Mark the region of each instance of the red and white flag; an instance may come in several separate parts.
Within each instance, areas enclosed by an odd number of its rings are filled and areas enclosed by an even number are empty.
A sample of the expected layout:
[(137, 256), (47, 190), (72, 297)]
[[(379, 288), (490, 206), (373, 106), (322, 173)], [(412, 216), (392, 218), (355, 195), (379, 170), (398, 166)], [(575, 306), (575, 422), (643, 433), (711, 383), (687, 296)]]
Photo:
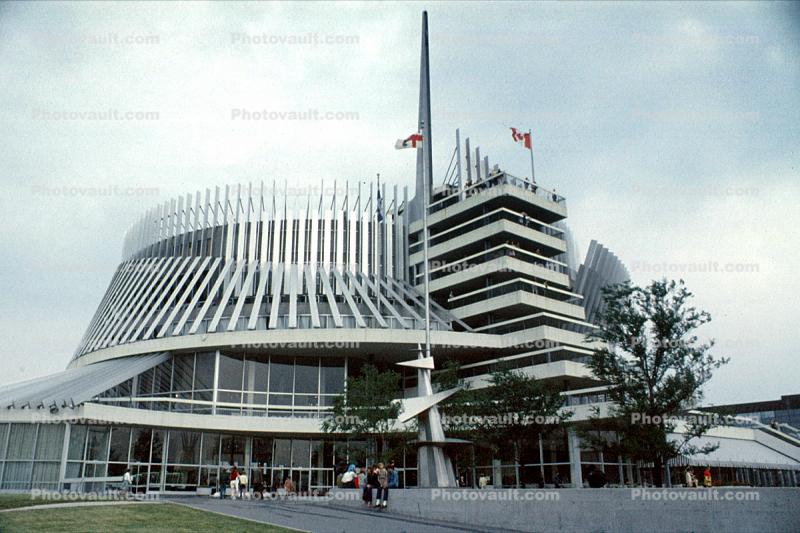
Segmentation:
[(416, 133), (411, 135), (405, 139), (398, 139), (395, 144), (395, 149), (417, 148), (417, 144), (422, 142), (423, 138), (422, 134)]
[(531, 138), (531, 132), (521, 132), (514, 128), (510, 128), (512, 132), (512, 138), (515, 142), (522, 143), (526, 149), (532, 149)]

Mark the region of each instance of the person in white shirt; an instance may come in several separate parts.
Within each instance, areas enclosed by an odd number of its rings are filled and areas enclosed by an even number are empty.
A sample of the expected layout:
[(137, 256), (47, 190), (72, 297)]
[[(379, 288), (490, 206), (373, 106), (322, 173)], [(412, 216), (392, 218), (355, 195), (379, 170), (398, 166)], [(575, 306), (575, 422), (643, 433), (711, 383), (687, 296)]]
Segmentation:
[(129, 493), (132, 483), (132, 477), (129, 469), (126, 470), (123, 476), (122, 489), (125, 494)]
[(240, 498), (244, 499), (244, 495), (249, 492), (247, 492), (248, 488), (248, 479), (247, 474), (243, 472), (239, 474), (238, 480), (239, 492)]
[(232, 470), (230, 475), (230, 479), (231, 499), (235, 500), (238, 492), (239, 486), (239, 479), (240, 475), (237, 468), (234, 466), (233, 470)]

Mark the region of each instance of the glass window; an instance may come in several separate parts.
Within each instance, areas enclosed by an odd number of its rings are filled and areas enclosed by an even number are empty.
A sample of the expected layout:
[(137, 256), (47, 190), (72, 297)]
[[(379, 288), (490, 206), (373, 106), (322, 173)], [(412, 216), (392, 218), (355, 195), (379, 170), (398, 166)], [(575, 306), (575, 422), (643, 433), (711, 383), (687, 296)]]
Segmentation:
[(315, 407), (319, 405), (319, 400), (318, 396), (314, 395), (301, 395), (299, 394), (294, 396), (294, 405), (300, 407)]
[(198, 485), (199, 477), (199, 468), (195, 467), (177, 466), (167, 466), (165, 485), (165, 490), (170, 491), (195, 491)]
[(169, 395), (172, 376), (172, 361), (171, 359), (155, 367), (154, 386), (153, 393), (156, 395)]
[(32, 424), (11, 424), (7, 456), (7, 460), (29, 459), (33, 459), (34, 451), (33, 449), (36, 426)]
[(241, 403), (242, 397), (242, 392), (230, 392), (220, 391), (217, 398), (218, 402), (227, 403), (234, 403), (238, 404)]
[(275, 447), (273, 465), (281, 467), (290, 465), (291, 457), (291, 439), (275, 439)]
[(163, 452), (165, 436), (165, 432), (161, 430), (153, 431), (152, 449), (151, 456), (151, 463), (161, 463), (163, 459)]
[(64, 425), (60, 424), (42, 424), (39, 428), (39, 433), (37, 439), (37, 447), (35, 457), (36, 460), (60, 460), (63, 451)]
[(187, 355), (178, 355), (174, 356), (174, 368), (172, 388), (172, 392), (184, 392), (192, 390), (194, 363), (194, 355), (191, 354)]
[(340, 394), (344, 392), (345, 371), (343, 361), (327, 361), (322, 359), (320, 389), (321, 394)]
[(2, 489), (25, 489), (29, 488), (31, 477), (32, 462), (9, 462), (5, 464)]
[(222, 462), (226, 462), (231, 465), (235, 465), (242, 466), (244, 463), (245, 441), (246, 438), (242, 436), (223, 436), (221, 443), (221, 458)]
[(272, 406), (292, 406), (292, 394), (269, 394), (269, 404)]
[(226, 355), (221, 354), (219, 364), (219, 389), (242, 390), (243, 362), (240, 356)]
[(286, 357), (271, 357), (270, 362), (270, 373), (269, 378), (270, 392), (276, 392), (291, 393), (293, 390), (293, 375), (294, 371), (292, 358)]
[(266, 404), (267, 399), (267, 395), (262, 393), (255, 393), (246, 391), (243, 394), (242, 402), (246, 404), (252, 404), (262, 406)]
[(65, 477), (69, 479), (70, 478), (78, 478), (82, 475), (81, 471), (82, 463), (76, 462), (68, 462), (67, 464)]
[(319, 360), (316, 358), (309, 360), (297, 358), (295, 368), (295, 393), (309, 393), (316, 394), (318, 391), (319, 367)]
[(310, 463), (311, 441), (303, 439), (292, 439), (292, 466), (297, 467), (306, 468), (310, 467)]
[(90, 427), (88, 431), (87, 449), (86, 456), (86, 461), (106, 461), (108, 453), (109, 431), (110, 428), (106, 427), (102, 428)]
[(82, 461), (84, 458), (84, 452), (88, 426), (74, 425), (70, 429), (70, 438), (68, 454), (68, 459)]
[(0, 424), (0, 461), (2, 461), (5, 457), (6, 446), (6, 442), (8, 434), (8, 430), (9, 424)]
[(252, 441), (252, 445), (251, 464), (256, 465), (264, 465), (271, 466), (272, 462), (272, 455), (273, 439), (268, 437), (254, 437)]
[(249, 358), (245, 363), (244, 384), (244, 390), (248, 391), (263, 392), (267, 392), (269, 366), (267, 362)]
[(111, 443), (109, 461), (116, 462), (127, 462), (129, 449), (131, 430), (130, 428), (122, 427), (113, 427), (111, 431)]
[(132, 462), (149, 463), (150, 459), (150, 448), (152, 432), (150, 429), (140, 428), (134, 428), (133, 431), (131, 458)]
[(202, 464), (211, 465), (219, 465), (220, 434), (203, 433), (203, 440)]
[(313, 467), (320, 468), (324, 467), (323, 462), (323, 454), (324, 456), (323, 447), (324, 442), (319, 440), (315, 440), (311, 442), (311, 466)]
[(112, 477), (123, 476), (128, 467), (127, 463), (108, 463), (108, 476)]
[(178, 464), (198, 464), (200, 452), (200, 433), (196, 432), (180, 431), (170, 431), (168, 455), (167, 462)]
[(154, 375), (155, 370), (151, 368), (138, 376), (138, 396), (147, 396), (151, 394), (152, 390)]
[(196, 357), (196, 361), (194, 379), (194, 390), (206, 390), (213, 389), (215, 360), (216, 354), (213, 352), (206, 352), (204, 353), (198, 353)]

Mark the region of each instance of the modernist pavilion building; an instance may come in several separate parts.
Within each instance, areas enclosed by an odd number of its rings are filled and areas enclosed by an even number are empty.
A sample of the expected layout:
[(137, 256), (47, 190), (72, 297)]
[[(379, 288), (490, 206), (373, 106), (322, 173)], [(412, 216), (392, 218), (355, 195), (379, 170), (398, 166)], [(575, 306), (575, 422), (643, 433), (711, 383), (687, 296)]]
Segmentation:
[[(0, 388), (0, 488), (10, 491), (34, 488), (100, 490), (117, 483), (126, 468), (132, 468), (138, 491), (201, 491), (216, 484), (221, 472), (234, 463), (269, 485), (290, 475), (303, 491), (332, 487), (337, 466), (363, 459), (365, 443), (322, 433), (320, 424), (349, 375), (355, 375), (366, 361), (384, 367), (412, 358), (424, 334), (419, 220), (409, 220), (407, 194), (380, 192), (386, 207), (377, 208), (377, 194), (332, 198), (300, 210), (275, 207), (284, 200), (258, 188), (228, 188), (178, 199), (149, 212), (128, 232), (122, 260), (66, 372)], [(604, 387), (592, 378), (583, 363), (593, 347), (583, 338), (590, 325), (585, 316), (596, 312), (598, 286), (626, 278), (626, 270), (610, 252), (593, 241), (586, 261), (575, 271), (563, 197), (496, 168), (487, 169), (485, 163), (474, 167), (464, 185), (436, 189), (429, 214), (433, 354), (460, 360), (465, 379), (482, 387), (492, 364), (502, 357), (524, 371), (559, 385), (576, 422), (586, 418), (592, 405), (605, 406)], [(487, 473), (496, 484), (549, 481), (556, 470), (577, 485), (589, 464), (601, 464), (613, 483), (638, 482), (638, 470), (618, 458), (582, 448), (576, 433), (570, 431), (532, 440), (518, 469), (505, 458), (476, 449), (476, 469), (464, 472), (470, 477)], [(793, 484), (798, 448), (761, 428), (727, 428), (718, 436), (735, 442), (744, 462), (782, 473), (780, 483)], [(396, 458), (404, 486), (416, 485), (416, 451), (408, 445)], [(416, 373), (410, 370), (405, 380), (406, 396), (416, 396)]]
[[(137, 492), (201, 492), (216, 486), (228, 467), (236, 465), (269, 487), (289, 476), (301, 491), (330, 489), (342, 464), (364, 460), (365, 442), (323, 432), (320, 424), (347, 380), (367, 362), (386, 368), (413, 358), (424, 338), (423, 206), (428, 203), (431, 353), (461, 362), (463, 377), (475, 387), (483, 387), (494, 363), (503, 358), (520, 370), (559, 387), (575, 424), (588, 419), (591, 407), (607, 408), (603, 384), (594, 379), (584, 364), (594, 346), (584, 339), (599, 308), (601, 285), (627, 280), (627, 270), (613, 254), (593, 240), (586, 258), (580, 265), (566, 224), (566, 199), (526, 178), (514, 176), (471, 151), (468, 139), (464, 153), (457, 142), (457, 173), (426, 196), (420, 154), (414, 198), (399, 187), (325, 193), (299, 208), (290, 208), (286, 196), (262, 185), (208, 190), (168, 202), (148, 212), (127, 232), (121, 261), (67, 370), (58, 374), (0, 388), (0, 490), (59, 489), (98, 491), (118, 484), (126, 468), (131, 468)], [(474, 465), (454, 465), (470, 479), (489, 474), (494, 485), (550, 483), (555, 472), (577, 487), (590, 464), (603, 468), (612, 484), (641, 482), (639, 469), (620, 458), (583, 448), (575, 430), (532, 437), (517, 466), (510, 454), (495, 457), (476, 447)], [(763, 425), (718, 428), (709, 437), (725, 442), (714, 457), (698, 459), (724, 470), (730, 482), (795, 485), (800, 464), (799, 443)], [(417, 449), (400, 443), (396, 458), (402, 486), (417, 486)], [(405, 369), (405, 397), (417, 397), (417, 370)], [(420, 124), (431, 124), (427, 93), (421, 90)], [(423, 80), (427, 78), (427, 34), (423, 34)]]

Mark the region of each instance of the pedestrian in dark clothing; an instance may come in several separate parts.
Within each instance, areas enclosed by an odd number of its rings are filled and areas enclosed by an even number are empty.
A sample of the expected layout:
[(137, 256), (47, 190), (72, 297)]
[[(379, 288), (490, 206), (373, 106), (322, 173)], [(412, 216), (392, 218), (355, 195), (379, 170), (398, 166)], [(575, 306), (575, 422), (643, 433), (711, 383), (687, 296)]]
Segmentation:
[(371, 505), (372, 501), (372, 488), (377, 485), (377, 476), (375, 472), (375, 467), (373, 466), (368, 468), (366, 482), (363, 489), (362, 498), (364, 502), (367, 506)]
[(597, 469), (593, 464), (589, 469), (587, 476), (587, 480), (591, 488), (601, 488), (605, 486), (607, 482), (606, 474), (601, 470)]

